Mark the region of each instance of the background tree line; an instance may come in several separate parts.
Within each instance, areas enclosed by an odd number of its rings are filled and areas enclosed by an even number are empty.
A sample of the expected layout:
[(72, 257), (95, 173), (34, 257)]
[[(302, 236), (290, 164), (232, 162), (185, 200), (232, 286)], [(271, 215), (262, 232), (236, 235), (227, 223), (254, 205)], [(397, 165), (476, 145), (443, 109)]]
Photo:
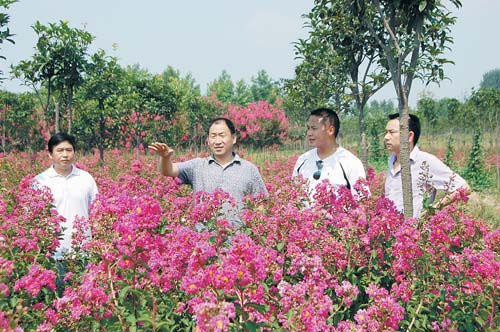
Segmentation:
[[(182, 76), (179, 71), (169, 66), (160, 74), (151, 73), (137, 65), (124, 67), (120, 66), (116, 57), (108, 56), (103, 49), (89, 55), (89, 47), (94, 37), (84, 30), (73, 28), (65, 21), (44, 25), (36, 21), (32, 28), (38, 37), (33, 55), (12, 67), (11, 75), (30, 88), (31, 92), (19, 93), (1, 91), (0, 95), (2, 134), (2, 151), (43, 149), (46, 138), (55, 132), (64, 131), (77, 135), (84, 150), (99, 148), (102, 158), (104, 149), (115, 147), (139, 147), (152, 140), (162, 140), (172, 144), (189, 145), (202, 144), (204, 132), (203, 124), (211, 117), (227, 114), (230, 105), (235, 104), (244, 107), (259, 101), (266, 101), (267, 113), (257, 120), (264, 127), (281, 126), (272, 111), (281, 105), (278, 86), (263, 69), (247, 84), (243, 79), (234, 83), (226, 71), (208, 85), (206, 95), (202, 96), (199, 86), (190, 74)], [(281, 143), (281, 139), (268, 142), (252, 142), (266, 144)]]

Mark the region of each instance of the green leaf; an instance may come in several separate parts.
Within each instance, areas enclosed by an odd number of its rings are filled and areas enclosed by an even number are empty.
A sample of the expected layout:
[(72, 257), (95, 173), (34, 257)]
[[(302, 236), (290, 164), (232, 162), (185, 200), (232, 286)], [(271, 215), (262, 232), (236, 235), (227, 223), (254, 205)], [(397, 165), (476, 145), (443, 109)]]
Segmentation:
[(246, 321), (244, 325), (246, 326), (248, 330), (252, 332), (256, 332), (258, 327), (256, 323), (252, 321)]
[(278, 243), (276, 249), (277, 247), (278, 252), (281, 252), (284, 247), (284, 243), (282, 242), (280, 242)]
[(126, 320), (130, 323), (129, 330), (129, 331), (134, 332), (136, 331), (136, 325), (137, 321), (135, 316), (134, 314), (130, 314), (130, 315), (126, 317)]
[(440, 294), (441, 301), (445, 301), (446, 297), (446, 289), (441, 289)]
[(244, 305), (247, 306), (248, 306), (253, 308), (257, 310), (258, 312), (263, 313), (267, 312), (269, 309), (268, 305), (253, 303), (248, 303)]
[(122, 302), (124, 299), (124, 298), (126, 295), (132, 288), (131, 286), (127, 286), (123, 288), (119, 293), (119, 298)]
[(16, 297), (11, 297), (10, 300), (10, 306), (14, 308), (18, 302), (20, 300)]

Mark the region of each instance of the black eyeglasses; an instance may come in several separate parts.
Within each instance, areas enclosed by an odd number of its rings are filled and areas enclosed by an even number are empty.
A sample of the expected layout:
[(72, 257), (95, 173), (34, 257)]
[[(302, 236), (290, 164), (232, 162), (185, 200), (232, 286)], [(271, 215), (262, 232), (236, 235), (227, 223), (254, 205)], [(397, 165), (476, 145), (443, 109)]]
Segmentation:
[(321, 160), (317, 160), (316, 162), (317, 170), (313, 173), (313, 177), (316, 181), (317, 180), (321, 177), (321, 171), (323, 167), (323, 161)]

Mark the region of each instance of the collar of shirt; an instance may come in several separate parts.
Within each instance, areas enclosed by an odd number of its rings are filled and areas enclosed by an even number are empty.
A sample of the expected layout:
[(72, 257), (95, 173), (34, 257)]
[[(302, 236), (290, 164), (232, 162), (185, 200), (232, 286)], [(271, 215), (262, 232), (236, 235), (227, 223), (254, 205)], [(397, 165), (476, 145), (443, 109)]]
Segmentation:
[[(80, 170), (73, 164), (72, 163), (72, 168), (71, 173), (66, 176), (66, 178), (70, 177), (71, 176), (77, 176), (80, 174)], [(54, 177), (63, 177), (63, 176), (56, 172), (53, 166), (52, 165), (49, 169), (49, 171), (48, 176), (53, 178)]]
[[(414, 146), (413, 150), (410, 153), (410, 157), (409, 155), (410, 162), (414, 162), (417, 160), (420, 150), (418, 146)], [(389, 169), (392, 173), (393, 169), (393, 166), (396, 158), (396, 154), (394, 153), (393, 153), (389, 156), (388, 163)]]
[[(224, 167), (226, 167), (234, 163), (238, 163), (241, 164), (241, 159), (238, 154), (237, 154), (233, 152), (233, 160)], [(220, 165), (217, 160), (212, 156), (214, 155), (210, 155), (208, 158), (207, 156), (209, 164), (213, 163), (214, 162)]]
[(340, 159), (343, 157), (346, 150), (340, 145), (339, 144), (335, 152), (327, 157), (323, 159), (320, 158), (318, 154), (318, 150), (316, 147), (314, 150), (310, 150), (313, 151), (313, 157), (314, 161), (319, 160), (326, 160), (331, 159), (335, 160), (336, 159)]

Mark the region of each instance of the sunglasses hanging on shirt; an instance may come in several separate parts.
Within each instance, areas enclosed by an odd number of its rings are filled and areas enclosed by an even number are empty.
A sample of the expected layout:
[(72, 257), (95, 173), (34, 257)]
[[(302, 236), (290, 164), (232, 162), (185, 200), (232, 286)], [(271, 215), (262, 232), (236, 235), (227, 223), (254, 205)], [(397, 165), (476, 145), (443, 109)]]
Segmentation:
[(321, 171), (323, 167), (323, 161), (321, 160), (317, 160), (316, 162), (317, 170), (313, 173), (313, 177), (316, 181), (317, 180), (321, 177)]

